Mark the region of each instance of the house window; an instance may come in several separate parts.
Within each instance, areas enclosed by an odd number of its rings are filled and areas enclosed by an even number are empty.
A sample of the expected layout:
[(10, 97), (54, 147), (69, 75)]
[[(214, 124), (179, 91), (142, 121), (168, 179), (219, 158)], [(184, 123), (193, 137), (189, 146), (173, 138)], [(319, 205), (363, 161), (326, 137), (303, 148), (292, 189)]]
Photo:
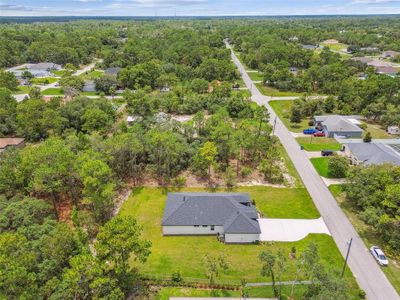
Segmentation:
[(202, 225), (202, 227), (209, 227), (206, 225)]
[(215, 230), (215, 226), (213, 225), (211, 225), (211, 231), (214, 231)]
[(194, 225), (194, 227), (199, 227), (199, 225)]

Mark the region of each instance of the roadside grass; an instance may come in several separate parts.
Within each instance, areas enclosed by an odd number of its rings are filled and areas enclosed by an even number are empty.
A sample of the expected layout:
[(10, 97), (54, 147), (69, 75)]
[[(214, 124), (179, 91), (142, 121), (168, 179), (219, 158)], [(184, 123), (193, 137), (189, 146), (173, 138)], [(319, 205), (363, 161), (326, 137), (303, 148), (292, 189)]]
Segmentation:
[(346, 50), (348, 46), (348, 45), (343, 43), (329, 44), (321, 43), (321, 46), (327, 47), (333, 50), (338, 51), (346, 51)]
[(303, 119), (301, 123), (297, 124), (294, 124), (290, 122), (291, 107), (293, 106), (294, 102), (295, 101), (289, 100), (274, 100), (269, 102), (269, 103), (284, 124), (290, 131), (299, 133), (300, 132), (309, 127), (307, 119)]
[(243, 61), (241, 56), (241, 52), (240, 52), (236, 50), (234, 50), (234, 52), (237, 57), (240, 61), (244, 67), (246, 71), (258, 71), (256, 70), (255, 70), (246, 65)]
[[(339, 272), (343, 263), (343, 259), (333, 240), (329, 235), (321, 234), (312, 234), (297, 242), (282, 242), (245, 245), (226, 245), (220, 242), (213, 236), (176, 236), (162, 237), (161, 222), (168, 190), (161, 188), (148, 188), (144, 187), (134, 189), (131, 195), (121, 208), (120, 215), (133, 215), (143, 227), (143, 237), (152, 242), (151, 253), (146, 263), (139, 265), (132, 256), (130, 262), (131, 266), (138, 266), (142, 274), (159, 278), (169, 278), (173, 272), (180, 271), (184, 280), (201, 281), (207, 280), (206, 271), (204, 264), (205, 255), (217, 256), (223, 254), (231, 267), (216, 280), (220, 283), (240, 284), (240, 279), (245, 279), (249, 282), (264, 282), (268, 280), (260, 275), (260, 265), (258, 261), (258, 255), (265, 250), (276, 251), (281, 248), (288, 254), (292, 247), (296, 247), (297, 253), (301, 253), (309, 243), (313, 242), (318, 246), (322, 263), (335, 272)], [(271, 217), (284, 217), (288, 218), (303, 217), (317, 217), (318, 213), (311, 203), (304, 205), (304, 199), (309, 197), (302, 192), (302, 196), (296, 196), (299, 190), (291, 191), (284, 189), (265, 187), (247, 187), (236, 190), (242, 192), (249, 192), (251, 196), (256, 202), (260, 210), (264, 210), (265, 214)], [(294, 279), (296, 261), (288, 259), (288, 268), (281, 280), (289, 280)], [(357, 289), (357, 285), (348, 268), (346, 274), (347, 281), (353, 289)], [(204, 191), (204, 189), (196, 188), (185, 188), (181, 191)]]
[(53, 73), (53, 74), (57, 76), (62, 77), (70, 73), (68, 72), (70, 71), (64, 70), (55, 70), (51, 72)]
[(18, 89), (16, 91), (12, 91), (13, 94), (28, 94), (31, 87), (29, 86), (18, 86)]
[(58, 81), (58, 78), (49, 77), (46, 77), (42, 78), (35, 78), (31, 79), (31, 83), (33, 84), (40, 85), (50, 84)]
[(310, 137), (300, 137), (296, 138), (297, 142), (303, 147), (305, 151), (320, 151), (325, 150), (340, 151), (341, 147), (341, 143), (340, 145), (336, 140), (332, 138), (318, 137), (314, 137), (310, 135)]
[(247, 73), (252, 81), (263, 81), (263, 74), (259, 72), (247, 72)]
[(328, 168), (329, 158), (327, 157), (320, 157), (316, 158), (311, 158), (310, 160), (314, 167), (316, 169), (320, 176), (322, 176), (326, 178), (331, 178), (331, 176), (329, 176)]
[(54, 95), (59, 96), (64, 95), (64, 91), (63, 93), (62, 89), (58, 88), (51, 88), (44, 90), (41, 94), (45, 96), (48, 95)]
[(389, 259), (389, 265), (386, 267), (381, 267), (386, 276), (398, 293), (400, 293), (400, 261), (393, 256), (389, 250), (385, 249), (385, 244), (380, 237), (373, 227), (367, 224), (359, 217), (358, 213), (358, 209), (351, 203), (345, 199), (345, 193), (343, 190), (343, 185), (330, 185), (329, 189), (352, 224), (358, 233), (365, 243), (368, 248), (374, 245), (377, 245), (382, 248), (385, 252)]
[[(261, 93), (267, 96), (278, 97), (294, 96), (298, 96), (299, 97), (304, 95), (306, 93), (302, 93), (290, 91), (281, 91), (275, 88), (268, 86), (266, 86), (262, 83), (256, 83), (257, 88), (261, 91)], [(249, 75), (253, 73), (248, 73)]]
[(277, 145), (277, 149), (279, 153), (283, 160), (284, 160), (286, 169), (288, 173), (292, 178), (294, 181), (294, 186), (297, 187), (303, 187), (303, 183), (292, 161), (284, 148), (281, 143), (278, 143)]
[(370, 132), (373, 139), (387, 139), (396, 138), (400, 136), (392, 135), (388, 134), (386, 131), (380, 124), (371, 122), (362, 122), (368, 127), (363, 131), (368, 132)]
[(82, 95), (89, 96), (100, 96), (100, 93), (98, 92), (93, 92), (89, 91), (91, 92), (81, 92)]

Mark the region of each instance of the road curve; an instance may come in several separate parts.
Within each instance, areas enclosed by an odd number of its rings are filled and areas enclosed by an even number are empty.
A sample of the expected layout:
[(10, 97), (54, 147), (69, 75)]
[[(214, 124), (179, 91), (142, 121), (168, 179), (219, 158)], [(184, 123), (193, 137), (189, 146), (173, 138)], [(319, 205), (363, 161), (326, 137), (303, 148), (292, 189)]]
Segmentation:
[(263, 96), (250, 79), (243, 66), (232, 50), (231, 46), (226, 43), (227, 47), (231, 50), (232, 60), (238, 68), (246, 85), (252, 93), (252, 100), (260, 105), (265, 105), (270, 114), (270, 119), (271, 125), (276, 119), (275, 133), (279, 138), (293, 163), (321, 215), (325, 222), (341, 253), (345, 257), (347, 249), (347, 242), (353, 237), (351, 252), (349, 257), (348, 264), (359, 285), (366, 293), (367, 299), (380, 300), (399, 300), (399, 296), (378, 265), (372, 257), (364, 243), (350, 222), (341, 209), (325, 184), (312, 165), (305, 153), (300, 148), (298, 144), (268, 103), (272, 97)]

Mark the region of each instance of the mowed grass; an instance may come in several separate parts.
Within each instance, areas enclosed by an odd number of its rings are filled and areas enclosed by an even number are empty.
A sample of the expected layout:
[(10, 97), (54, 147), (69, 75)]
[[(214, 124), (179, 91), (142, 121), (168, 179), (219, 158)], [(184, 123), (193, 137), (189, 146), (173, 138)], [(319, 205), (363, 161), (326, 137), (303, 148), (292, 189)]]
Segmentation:
[(388, 139), (397, 138), (400, 136), (392, 135), (388, 134), (384, 128), (379, 124), (371, 122), (362, 122), (368, 127), (364, 130), (366, 134), (366, 132), (370, 132), (373, 139)]
[(259, 72), (247, 72), (247, 73), (252, 81), (263, 81), (263, 74)]
[(320, 151), (325, 150), (340, 151), (341, 147), (341, 143), (340, 145), (336, 140), (332, 138), (318, 137), (314, 137), (311, 135), (308, 137), (300, 137), (296, 138), (297, 142), (303, 147), (305, 151)]
[(42, 90), (42, 95), (55, 95), (59, 96), (64, 95), (64, 91), (63, 93), (62, 89), (58, 88), (51, 88), (47, 89), (43, 91)]
[(375, 231), (373, 227), (367, 224), (359, 217), (358, 213), (358, 209), (351, 203), (345, 200), (345, 194), (343, 190), (343, 185), (331, 185), (329, 189), (352, 224), (368, 248), (374, 245), (377, 245), (384, 250), (389, 259), (389, 265), (386, 267), (381, 267), (381, 268), (387, 277), (398, 293), (400, 293), (400, 261), (395, 259), (395, 257), (391, 254), (389, 250), (385, 249), (385, 243), (381, 239), (379, 234)]
[(45, 77), (43, 78), (35, 78), (31, 79), (31, 83), (33, 84), (40, 85), (50, 84), (58, 81), (58, 79), (57, 78), (49, 77)]
[[(169, 278), (173, 272), (180, 271), (185, 281), (206, 280), (206, 269), (204, 263), (204, 259), (207, 254), (214, 256), (224, 255), (230, 266), (229, 270), (222, 274), (218, 280), (219, 283), (227, 283), (240, 284), (240, 279), (245, 279), (249, 282), (261, 282), (267, 280), (260, 275), (260, 265), (258, 259), (260, 252), (267, 250), (277, 251), (280, 247), (287, 252), (294, 246), (299, 254), (311, 242), (318, 245), (322, 262), (334, 271), (340, 271), (343, 259), (331, 237), (324, 234), (313, 234), (300, 241), (284, 243), (283, 242), (254, 245), (226, 245), (217, 241), (216, 236), (176, 236), (162, 237), (161, 222), (168, 190), (160, 188), (136, 188), (121, 209), (120, 215), (131, 215), (137, 218), (139, 224), (143, 225), (143, 237), (152, 242), (151, 253), (146, 263), (139, 265), (142, 274), (159, 278)], [(311, 203), (305, 203), (305, 199), (309, 199), (303, 191), (295, 190), (287, 192), (282, 189), (267, 187), (250, 187), (236, 190), (242, 192), (249, 192), (259, 209), (271, 217), (285, 217), (289, 218), (304, 217), (315, 217), (319, 215)], [(282, 280), (294, 279), (296, 260), (288, 260), (288, 268)], [(356, 284), (349, 270), (345, 275), (351, 285), (356, 289)], [(186, 188), (181, 191), (201, 191), (204, 189), (194, 188)], [(132, 266), (138, 266), (137, 262), (132, 258), (130, 262)]]
[[(301, 93), (292, 91), (281, 91), (273, 87), (267, 86), (261, 83), (256, 83), (257, 88), (259, 89), (261, 93), (267, 96), (277, 97), (296, 96), (303, 96), (304, 94), (305, 93)], [(253, 73), (248, 73), (249, 75)]]
[(13, 91), (13, 94), (28, 94), (29, 92), (31, 87), (29, 86), (18, 86), (18, 89), (15, 91)]
[(305, 129), (310, 127), (308, 124), (308, 120), (306, 119), (302, 120), (302, 122), (298, 124), (292, 124), (290, 121), (291, 109), (293, 105), (294, 101), (290, 100), (274, 100), (269, 102), (269, 103), (279, 117), (288, 129), (293, 132), (302, 132), (304, 128)]
[(311, 158), (310, 160), (314, 167), (320, 175), (326, 178), (330, 178), (328, 170), (329, 157), (319, 157), (317, 158)]

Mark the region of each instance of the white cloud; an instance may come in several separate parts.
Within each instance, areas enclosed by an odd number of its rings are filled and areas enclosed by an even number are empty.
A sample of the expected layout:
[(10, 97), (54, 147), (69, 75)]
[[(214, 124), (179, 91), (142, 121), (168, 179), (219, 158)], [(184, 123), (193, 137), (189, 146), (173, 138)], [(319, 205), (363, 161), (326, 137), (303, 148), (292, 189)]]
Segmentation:
[(400, 3), (400, 0), (353, 0), (352, 3), (353, 4), (370, 4), (368, 5), (375, 4), (381, 4), (396, 3)]

